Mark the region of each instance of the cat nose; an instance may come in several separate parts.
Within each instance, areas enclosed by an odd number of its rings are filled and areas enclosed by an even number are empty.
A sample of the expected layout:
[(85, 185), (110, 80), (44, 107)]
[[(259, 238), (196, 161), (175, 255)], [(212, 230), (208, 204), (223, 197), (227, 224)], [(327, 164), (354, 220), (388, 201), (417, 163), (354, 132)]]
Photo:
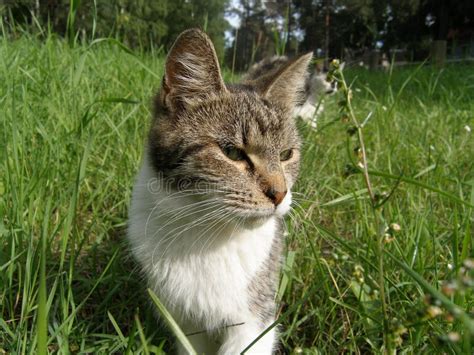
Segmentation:
[(272, 202), (273, 202), (275, 206), (277, 206), (282, 202), (284, 198), (287, 193), (287, 190), (283, 191), (279, 191), (271, 187), (272, 188), (267, 189), (265, 193), (267, 197), (269, 197)]

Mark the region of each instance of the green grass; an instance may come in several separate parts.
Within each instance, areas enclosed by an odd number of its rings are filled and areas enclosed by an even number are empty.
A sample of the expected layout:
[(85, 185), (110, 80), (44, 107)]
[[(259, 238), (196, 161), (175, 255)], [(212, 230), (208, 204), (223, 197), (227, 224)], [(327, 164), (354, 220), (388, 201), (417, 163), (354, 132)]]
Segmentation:
[[(333, 120), (339, 116), (336, 96), (326, 101), (318, 132), (300, 124), (305, 141), (302, 169), (296, 197), (298, 206), (287, 222), (289, 256), (280, 290), (281, 341), (284, 352), (331, 353), (349, 352), (362, 353), (383, 351), (383, 317), (381, 312), (379, 268), (382, 264), (390, 345), (408, 353), (459, 352), (472, 353), (470, 328), (473, 297), (470, 288), (445, 297), (440, 292), (444, 281), (463, 277), (463, 261), (472, 255), (472, 228), (474, 196), (474, 135), (465, 131), (466, 124), (474, 129), (474, 66), (456, 65), (439, 72), (430, 67), (397, 69), (391, 74), (349, 69), (345, 75), (354, 80), (354, 108), (360, 120), (373, 113), (364, 128), (369, 164), (376, 193), (394, 191), (377, 218), (373, 215), (361, 174), (347, 174), (356, 140), (346, 133), (349, 124)], [(16, 40), (0, 39), (0, 118), (1, 122), (0, 205), (0, 353), (79, 352), (102, 353), (159, 353), (170, 348), (171, 339), (166, 330), (157, 326), (152, 314), (153, 304), (134, 262), (130, 259), (124, 237), (128, 204), (134, 175), (138, 168), (150, 115), (151, 97), (160, 84), (164, 56), (159, 54), (132, 54), (110, 40), (72, 48), (52, 36), (43, 42), (25, 36)], [(374, 217), (402, 227), (381, 253), (377, 248), (377, 231), (373, 231)], [(432, 303), (439, 304), (445, 315), (427, 319), (425, 295), (431, 294)], [(461, 334), (458, 342), (446, 340), (451, 331)], [(446, 309), (455, 313), (454, 320), (448, 321)], [(472, 282), (469, 273), (464, 282)], [(407, 331), (397, 337), (403, 327)]]

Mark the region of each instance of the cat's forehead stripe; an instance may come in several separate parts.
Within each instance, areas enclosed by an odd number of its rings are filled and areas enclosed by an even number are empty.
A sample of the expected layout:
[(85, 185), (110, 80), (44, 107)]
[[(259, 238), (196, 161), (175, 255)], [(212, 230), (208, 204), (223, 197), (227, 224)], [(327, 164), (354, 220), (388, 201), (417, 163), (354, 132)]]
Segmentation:
[[(245, 109), (239, 114), (255, 122), (262, 136), (267, 135), (271, 131), (277, 131), (281, 129), (282, 118), (278, 116), (269, 104), (267, 100), (263, 100), (253, 92), (248, 92), (243, 95), (237, 95), (236, 99), (241, 102), (235, 101), (235, 103)], [(242, 105), (242, 101), (244, 101), (245, 105)], [(241, 117), (236, 117), (237, 119), (241, 119)], [(248, 129), (245, 130), (248, 134)]]

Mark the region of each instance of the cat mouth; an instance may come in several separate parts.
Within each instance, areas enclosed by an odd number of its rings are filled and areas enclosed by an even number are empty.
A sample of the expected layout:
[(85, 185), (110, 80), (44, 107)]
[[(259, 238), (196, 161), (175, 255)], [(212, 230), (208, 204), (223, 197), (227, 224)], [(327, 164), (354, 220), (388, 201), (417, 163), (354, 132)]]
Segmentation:
[(277, 205), (279, 206), (275, 206), (264, 208), (257, 208), (259, 209), (251, 208), (240, 208), (230, 207), (231, 211), (239, 217), (243, 219), (250, 220), (264, 220), (268, 219), (272, 217), (283, 217), (290, 210), (284, 206)]
[(282, 217), (290, 211), (292, 202), (292, 195), (290, 190), (281, 201), (277, 204), (271, 203), (269, 204), (267, 203), (258, 207), (253, 204), (243, 204), (237, 205), (234, 201), (230, 202), (230, 201), (224, 203), (229, 210), (233, 212), (240, 217), (254, 219), (267, 219), (273, 217), (273, 216)]

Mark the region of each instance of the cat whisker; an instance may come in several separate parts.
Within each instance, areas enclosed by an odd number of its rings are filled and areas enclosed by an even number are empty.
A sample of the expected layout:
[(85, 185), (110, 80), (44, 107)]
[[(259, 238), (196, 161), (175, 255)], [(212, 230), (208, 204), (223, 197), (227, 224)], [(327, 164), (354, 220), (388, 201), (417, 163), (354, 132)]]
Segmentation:
[[(169, 202), (169, 200), (165, 199), (163, 199), (154, 205), (149, 214), (147, 218), (146, 224), (148, 225), (152, 216), (157, 210), (160, 205), (165, 202)], [(210, 201), (211, 201), (211, 199), (206, 199), (208, 200), (201, 201), (197, 201), (194, 203), (184, 205), (186, 206), (181, 206), (175, 210), (173, 209), (170, 211), (166, 211), (172, 213), (173, 213), (182, 208), (187, 208), (192, 206)], [(213, 202), (215, 200), (213, 199), (212, 199)], [(216, 201), (217, 199), (217, 198), (215, 199)]]
[(181, 192), (176, 192), (162, 199), (156, 203), (152, 209), (147, 217), (146, 225), (148, 225), (149, 222), (151, 217), (154, 212), (158, 207), (161, 204), (167, 201), (168, 201), (174, 196), (178, 195)]
[[(201, 250), (199, 254), (200, 255), (204, 254), (205, 251), (207, 251), (206, 249), (208, 242), (212, 242), (209, 244), (209, 249), (212, 244), (213, 238), (214, 240), (214, 236), (218, 234), (228, 226), (231, 222), (232, 218), (231, 218), (224, 223), (223, 223), (221, 227), (217, 229), (216, 230), (213, 234), (210, 235), (201, 248)], [(232, 236), (232, 234), (230, 234), (228, 238), (230, 239)], [(225, 218), (227, 217), (223, 217), (223, 219)]]
[[(191, 206), (187, 208), (185, 208), (168, 221), (157, 230), (155, 232), (152, 237), (153, 238), (162, 230), (176, 222), (182, 220), (191, 216), (197, 213), (202, 213), (202, 212), (215, 209), (215, 207), (219, 206), (219, 203), (212, 201), (203, 201), (206, 203)], [(162, 215), (158, 215), (157, 218), (166, 216), (166, 214)]]
[(289, 211), (292, 212), (295, 217), (300, 217), (300, 219), (304, 219), (305, 217), (306, 210), (303, 207), (298, 201), (294, 200), (293, 199), (292, 207), (293, 208)]
[(174, 217), (178, 217), (184, 212), (189, 209), (191, 209), (197, 207), (203, 207), (208, 205), (209, 204), (215, 204), (217, 205), (221, 203), (219, 199), (217, 198), (212, 198), (214, 199), (210, 199), (199, 201), (193, 202), (193, 203), (178, 207), (165, 210), (166, 211), (160, 210), (156, 217), (160, 217), (162, 218), (165, 217), (172, 215)]
[(193, 245), (195, 244), (197, 240), (199, 240), (201, 235), (204, 236), (206, 232), (210, 230), (215, 226), (219, 224), (223, 221), (227, 219), (228, 219), (228, 220), (224, 223), (211, 234), (201, 248), (201, 250), (198, 255), (202, 255), (208, 242), (213, 239), (213, 237), (223, 230), (231, 221), (232, 219), (231, 217), (229, 220), (228, 217), (232, 215), (228, 212), (226, 213), (225, 213), (218, 219), (203, 231), (197, 239)]
[(298, 217), (295, 213), (295, 211), (290, 210), (288, 213), (289, 218), (290, 218), (292, 226), (293, 225), (297, 225), (295, 226), (299, 225), (299, 221)]
[[(216, 211), (213, 211), (191, 222), (182, 225), (174, 229), (173, 231), (179, 231), (175, 234), (172, 234), (171, 231), (165, 234), (161, 239), (156, 245), (153, 250), (151, 258), (151, 264), (153, 267), (156, 266), (155, 260), (162, 260), (165, 255), (170, 247), (172, 246), (174, 242), (178, 240), (181, 235), (187, 231), (201, 224), (206, 222), (210, 215), (214, 214), (218, 215)], [(159, 258), (155, 258), (155, 253), (161, 248), (159, 247), (166, 245)]]
[[(194, 213), (201, 211), (203, 210), (198, 208), (207, 207), (207, 209), (218, 206), (218, 203), (215, 201), (202, 201), (191, 205), (187, 205), (180, 208), (175, 209), (176, 211), (180, 210), (180, 212), (167, 221), (167, 223), (154, 233), (152, 237), (154, 238), (159, 231), (163, 228), (181, 219), (185, 218)], [(147, 219), (145, 226), (145, 236), (147, 236), (148, 226), (150, 222), (152, 214), (156, 212), (156, 205), (150, 213)], [(190, 213), (193, 209), (198, 209), (194, 212)], [(160, 216), (158, 214), (157, 218)]]
[[(181, 226), (177, 228), (186, 227), (178, 233), (174, 235), (171, 233), (175, 231), (173, 230), (169, 232), (165, 235), (163, 240), (166, 240), (171, 239), (171, 242), (167, 244), (167, 245), (162, 254), (160, 257), (160, 260), (164, 256), (170, 247), (179, 237), (180, 236), (187, 231), (206, 222), (215, 218), (219, 218), (223, 213), (222, 211), (213, 211), (209, 213), (196, 220), (182, 226)], [(173, 236), (171, 238), (167, 238), (168, 234)], [(153, 258), (152, 256), (152, 260), (153, 262)]]
[(308, 202), (312, 204), (319, 205), (319, 202), (315, 200), (306, 199), (297, 197), (296, 197), (293, 199), (299, 201), (304, 202)]
[(229, 235), (227, 241), (231, 241), (230, 240), (234, 235), (234, 233), (238, 230), (239, 230), (245, 219), (246, 218), (239, 216), (241, 217), (238, 217), (236, 225), (235, 225), (233, 230)]

